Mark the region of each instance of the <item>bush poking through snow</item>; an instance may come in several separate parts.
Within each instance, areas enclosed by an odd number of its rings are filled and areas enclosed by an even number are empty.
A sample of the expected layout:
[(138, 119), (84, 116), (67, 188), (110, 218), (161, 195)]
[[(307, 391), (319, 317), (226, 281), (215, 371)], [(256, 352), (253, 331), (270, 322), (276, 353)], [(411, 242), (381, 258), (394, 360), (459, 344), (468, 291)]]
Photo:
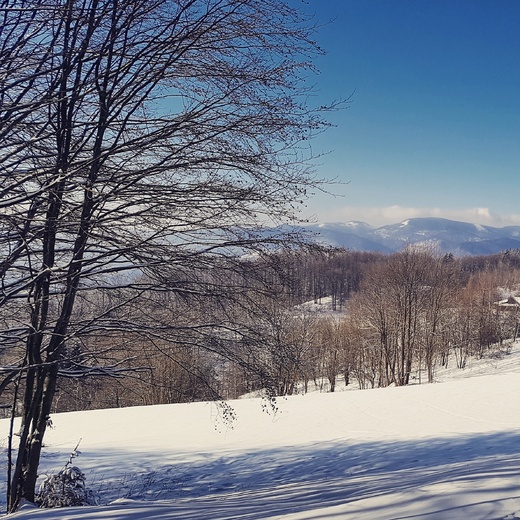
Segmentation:
[(83, 472), (76, 466), (68, 466), (56, 474), (47, 476), (41, 485), (36, 501), (39, 507), (48, 508), (91, 505), (96, 505), (94, 493), (86, 488), (85, 483), (86, 478)]
[(80, 453), (76, 446), (69, 458), (64, 468), (56, 474), (48, 475), (43, 481), (40, 486), (39, 492), (36, 498), (36, 502), (40, 508), (51, 508), (76, 506), (95, 505), (96, 501), (94, 493), (86, 488), (85, 483), (86, 478), (84, 474), (77, 466), (73, 466), (72, 462)]

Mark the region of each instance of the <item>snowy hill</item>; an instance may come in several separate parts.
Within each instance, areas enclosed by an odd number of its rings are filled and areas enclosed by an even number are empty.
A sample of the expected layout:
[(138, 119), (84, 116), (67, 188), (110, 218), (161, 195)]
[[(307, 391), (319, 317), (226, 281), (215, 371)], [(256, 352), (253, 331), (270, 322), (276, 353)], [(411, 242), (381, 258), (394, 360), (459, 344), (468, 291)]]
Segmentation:
[(398, 251), (409, 244), (424, 244), (436, 247), (443, 252), (450, 252), (457, 255), (480, 255), (497, 253), (509, 249), (520, 249), (520, 226), (509, 226), (501, 228), (473, 224), (432, 217), (433, 218), (416, 218), (408, 219), (402, 222), (377, 228), (371, 228), (368, 224), (360, 222), (325, 224), (310, 227), (311, 231), (318, 233), (320, 241), (331, 245), (356, 250), (389, 252)]
[[(41, 471), (59, 471), (80, 439), (82, 455), (74, 462), (86, 473), (88, 485), (99, 493), (101, 506), (55, 510), (27, 509), (11, 516), (17, 520), (100, 520), (181, 519), (185, 520), (264, 519), (308, 520), (473, 519), (511, 520), (520, 518), (520, 344), (516, 345), (510, 355), (471, 362), (464, 371), (453, 367), (438, 374), (441, 383), (406, 387), (295, 396), (278, 400), (278, 412), (265, 412), (260, 399), (243, 399), (231, 403), (237, 418), (231, 425), (225, 419), (225, 412), (209, 402), (69, 413), (52, 416), (54, 427), (48, 434)], [(7, 434), (7, 421), (0, 422), (4, 447)]]

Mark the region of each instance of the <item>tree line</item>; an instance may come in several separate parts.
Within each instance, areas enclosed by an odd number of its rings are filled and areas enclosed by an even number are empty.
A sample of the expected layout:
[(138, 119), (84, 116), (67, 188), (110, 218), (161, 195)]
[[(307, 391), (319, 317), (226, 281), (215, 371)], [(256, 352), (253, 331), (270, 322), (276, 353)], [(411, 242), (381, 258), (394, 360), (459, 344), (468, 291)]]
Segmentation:
[[(129, 303), (127, 295), (95, 289), (88, 300), (94, 314), (105, 314), (110, 325), (83, 337), (80, 345), (70, 345), (52, 412), (86, 409), (235, 398), (260, 390), (272, 395), (288, 395), (313, 389), (335, 390), (338, 384), (369, 388), (434, 381), (437, 368), (452, 365), (463, 369), (469, 356), (482, 357), (489, 352), (506, 351), (518, 333), (520, 306), (496, 304), (501, 300), (520, 291), (520, 252), (512, 251), (486, 257), (457, 257), (409, 248), (391, 255), (312, 246), (246, 260), (237, 258), (232, 271), (228, 265), (189, 276), (202, 278), (207, 287), (219, 287), (211, 299), (209, 289), (203, 297), (180, 295), (175, 291), (149, 292)], [(95, 368), (102, 364), (113, 367), (109, 374)], [(181, 274), (171, 270), (170, 276), (175, 280)], [(83, 366), (80, 378), (74, 365)], [(89, 363), (93, 370), (84, 372)]]
[[(314, 265), (316, 270), (308, 280), (313, 288), (319, 279), (324, 294), (331, 295), (331, 309), (339, 307), (345, 311), (322, 316), (316, 315), (307, 318), (314, 322), (309, 347), (310, 355), (305, 363), (296, 362), (300, 367), (300, 379), (327, 379), (330, 390), (334, 390), (337, 376), (341, 374), (346, 384), (357, 383), (361, 388), (408, 384), (412, 382), (434, 381), (436, 368), (452, 363), (463, 369), (469, 356), (482, 357), (495, 348), (507, 350), (518, 333), (519, 306), (515, 302), (511, 305), (499, 305), (500, 300), (520, 292), (520, 251), (511, 251), (489, 256), (460, 258), (409, 247), (400, 252), (390, 255), (333, 250), (323, 255)], [(307, 298), (315, 296), (312, 290), (306, 293)], [(334, 293), (336, 287), (344, 287), (342, 292)], [(344, 259), (343, 270), (337, 267)], [(338, 271), (343, 273), (338, 281)], [(297, 361), (299, 354), (292, 358)]]

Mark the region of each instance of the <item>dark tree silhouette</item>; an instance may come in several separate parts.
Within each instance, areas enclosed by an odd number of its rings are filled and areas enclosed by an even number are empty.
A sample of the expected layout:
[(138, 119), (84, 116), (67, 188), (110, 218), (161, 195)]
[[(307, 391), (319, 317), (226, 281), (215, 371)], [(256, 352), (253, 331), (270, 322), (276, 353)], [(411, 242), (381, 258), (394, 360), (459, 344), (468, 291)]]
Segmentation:
[[(318, 186), (308, 161), (306, 141), (325, 126), (320, 114), (308, 108), (306, 76), (312, 73), (311, 59), (321, 51), (312, 40), (313, 25), (281, 0), (1, 0), (0, 5), (0, 269), (0, 304), (3, 365), (1, 391), (13, 384), (14, 400), (20, 394), (22, 423), (8, 500), (8, 511), (15, 511), (22, 498), (33, 502), (42, 443), (60, 375), (115, 370), (116, 365), (98, 366), (101, 356), (91, 356), (89, 365), (75, 355), (85, 335), (139, 330), (139, 313), (124, 315), (123, 308), (149, 291), (170, 291), (179, 297), (202, 296), (218, 288), (189, 273), (210, 271), (216, 261), (222, 265), (240, 252), (255, 250), (268, 240), (259, 230), (265, 222), (283, 223), (289, 219), (308, 188)], [(179, 330), (208, 330), (231, 325), (214, 323), (183, 323)], [(119, 291), (117, 300), (106, 296), (103, 309), (88, 304), (100, 292)], [(158, 327), (162, 338), (175, 336), (163, 316)], [(155, 334), (153, 323), (148, 322), (147, 333)]]

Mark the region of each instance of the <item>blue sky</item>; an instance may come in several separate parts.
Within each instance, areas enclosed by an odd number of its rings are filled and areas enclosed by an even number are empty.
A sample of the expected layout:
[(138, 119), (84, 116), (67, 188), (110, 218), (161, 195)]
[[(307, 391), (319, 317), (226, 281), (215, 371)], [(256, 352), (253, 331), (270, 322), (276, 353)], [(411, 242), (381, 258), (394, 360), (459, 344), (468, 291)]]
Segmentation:
[(329, 178), (336, 177), (347, 184), (333, 188), (341, 197), (319, 195), (309, 200), (306, 215), (315, 215), (319, 222), (362, 220), (376, 226), (420, 216), (436, 216), (490, 225), (502, 226), (520, 223), (520, 0), (291, 0), (308, 12), (314, 12), (319, 23), (335, 19), (318, 33), (318, 41), (328, 52), (315, 63), (321, 72), (316, 79), (319, 103), (332, 99), (352, 97), (351, 107), (329, 117), (336, 126), (314, 142), (315, 151), (331, 151), (317, 166), (318, 173)]

